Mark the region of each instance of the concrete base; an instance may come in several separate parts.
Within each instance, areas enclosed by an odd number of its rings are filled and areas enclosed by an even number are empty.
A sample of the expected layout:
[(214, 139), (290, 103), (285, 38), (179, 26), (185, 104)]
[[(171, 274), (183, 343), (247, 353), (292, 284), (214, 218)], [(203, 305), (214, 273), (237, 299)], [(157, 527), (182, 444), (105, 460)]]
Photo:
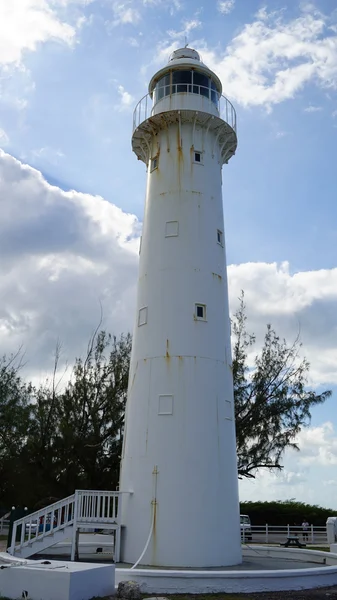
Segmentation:
[(262, 546), (251, 546), (243, 549), (243, 563), (241, 567), (235, 567), (214, 570), (210, 569), (204, 570), (150, 569), (142, 568), (138, 569), (116, 568), (116, 586), (121, 581), (132, 580), (140, 584), (142, 593), (159, 595), (172, 594), (183, 594), (187, 593), (198, 594), (226, 592), (227, 593), (241, 593), (309, 589), (337, 585), (337, 555), (320, 551)]
[(19, 564), (4, 563), (0, 561), (0, 595), (12, 599), (29, 597), (33, 600), (88, 600), (94, 597), (111, 595), (115, 593), (115, 565), (107, 565), (53, 561), (47, 561), (51, 564), (43, 564), (39, 561), (26, 560)]

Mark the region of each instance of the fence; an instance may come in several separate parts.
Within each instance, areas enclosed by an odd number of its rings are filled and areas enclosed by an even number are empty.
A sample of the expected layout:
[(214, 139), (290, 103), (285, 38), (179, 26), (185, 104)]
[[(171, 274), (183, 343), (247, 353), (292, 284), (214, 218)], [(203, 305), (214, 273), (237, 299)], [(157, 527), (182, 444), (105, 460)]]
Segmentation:
[(9, 512), (0, 518), (0, 535), (7, 534), (9, 526), (10, 521), (9, 520), (10, 512)]
[(284, 543), (289, 535), (297, 535), (300, 541), (310, 545), (328, 545), (326, 526), (309, 526), (308, 532), (303, 532), (301, 525), (295, 526), (296, 525), (278, 526), (265, 524), (261, 526), (251, 526), (251, 532), (242, 531), (242, 541), (246, 543), (279, 544)]

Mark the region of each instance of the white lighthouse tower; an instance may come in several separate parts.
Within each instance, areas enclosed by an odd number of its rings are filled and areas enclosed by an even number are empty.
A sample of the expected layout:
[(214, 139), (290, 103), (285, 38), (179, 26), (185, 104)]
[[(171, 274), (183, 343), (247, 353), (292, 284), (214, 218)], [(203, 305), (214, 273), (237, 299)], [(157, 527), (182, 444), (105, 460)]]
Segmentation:
[(222, 86), (217, 76), (201, 62), (199, 54), (193, 49), (185, 48), (174, 51), (168, 64), (151, 78), (148, 94), (137, 105), (134, 116), (132, 147), (137, 156), (147, 166), (147, 188), (140, 258), (136, 320), (133, 339), (120, 484), (120, 490), (124, 491), (122, 509), (122, 560), (129, 563), (167, 567), (217, 567), (240, 564), (241, 552), (229, 316), (222, 195), (222, 167), (235, 152), (237, 143), (235, 110), (222, 94)]

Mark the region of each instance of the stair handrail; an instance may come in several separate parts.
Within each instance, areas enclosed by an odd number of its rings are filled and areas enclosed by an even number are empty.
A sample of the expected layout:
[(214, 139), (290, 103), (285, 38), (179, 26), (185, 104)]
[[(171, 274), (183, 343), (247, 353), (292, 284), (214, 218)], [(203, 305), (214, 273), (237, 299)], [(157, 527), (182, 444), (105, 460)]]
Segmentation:
[[(88, 524), (111, 524), (120, 525), (122, 495), (128, 492), (100, 490), (77, 490), (73, 494), (56, 502), (14, 521), (10, 546), (6, 551), (13, 556), (16, 551), (48, 536), (69, 526), (73, 526), (72, 555), (74, 551), (77, 529)], [(17, 537), (18, 527), (22, 529)], [(19, 541), (15, 540), (20, 537)]]
[[(69, 506), (75, 502), (75, 493), (69, 496), (14, 521), (11, 539), (11, 544), (7, 551), (8, 553), (13, 555), (16, 549), (28, 543), (37, 539), (40, 539), (46, 535), (50, 535), (55, 531), (66, 527), (73, 522), (74, 507), (72, 509), (69, 517), (69, 507), (66, 516), (62, 523), (62, 509)], [(17, 529), (21, 526), (21, 533), (20, 542), (16, 542)], [(26, 525), (29, 525), (28, 540), (25, 540), (26, 529)], [(43, 527), (42, 531), (39, 530), (40, 519), (43, 519)], [(36, 531), (32, 533), (31, 525), (36, 523)], [(51, 514), (50, 523), (47, 523), (46, 517)], [(55, 525), (55, 512), (57, 515), (57, 522)]]
[(10, 518), (11, 511), (9, 511), (0, 518), (0, 535), (3, 531), (5, 521), (9, 521), (9, 516)]

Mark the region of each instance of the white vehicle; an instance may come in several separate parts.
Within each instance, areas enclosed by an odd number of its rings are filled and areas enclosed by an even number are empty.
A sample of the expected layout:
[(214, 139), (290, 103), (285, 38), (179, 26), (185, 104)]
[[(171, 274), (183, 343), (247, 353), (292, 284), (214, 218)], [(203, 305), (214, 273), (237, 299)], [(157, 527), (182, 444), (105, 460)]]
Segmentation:
[(28, 534), (31, 532), (31, 534), (35, 534), (38, 526), (36, 521), (32, 521), (31, 523), (26, 523), (25, 528), (25, 533)]
[(248, 541), (252, 541), (252, 534), (250, 517), (247, 515), (240, 515), (240, 520), (241, 538), (243, 542)]

